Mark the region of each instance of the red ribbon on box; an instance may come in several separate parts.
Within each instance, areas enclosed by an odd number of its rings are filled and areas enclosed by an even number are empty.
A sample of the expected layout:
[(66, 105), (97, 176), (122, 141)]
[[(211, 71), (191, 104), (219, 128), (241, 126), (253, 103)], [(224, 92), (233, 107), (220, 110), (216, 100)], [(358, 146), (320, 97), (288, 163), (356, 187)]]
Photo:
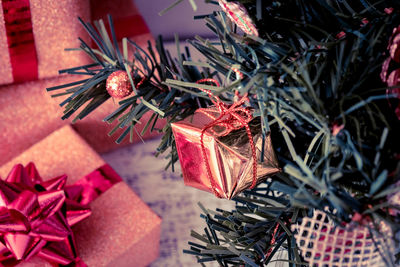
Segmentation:
[(77, 181), (74, 185), (69, 186), (66, 190), (69, 196), (74, 200), (78, 202), (83, 205), (87, 205), (94, 200), (99, 196), (110, 188), (117, 183), (122, 181), (119, 175), (107, 164), (105, 164), (99, 168)]
[[(38, 59), (33, 31), (32, 19), (29, 0), (1, 0), (3, 10), (8, 46), (13, 78), (13, 83), (19, 83), (38, 79)], [(120, 40), (124, 37), (129, 37), (147, 33), (150, 32), (144, 20), (140, 14), (123, 17), (116, 16), (114, 25), (116, 33), (117, 39)], [(106, 27), (109, 28), (109, 27), (106, 23)]]
[(18, 83), (33, 80), (37, 80), (38, 76), (38, 62), (33, 31), (30, 7), (30, 3), (29, 0), (3, 0), (2, 5), (4, 16), (8, 45), (14, 83)]
[(104, 165), (87, 175), (71, 186), (65, 186), (67, 177), (63, 175), (46, 181), (42, 180), (33, 163), (29, 163), (25, 168), (20, 164), (16, 165), (4, 181), (0, 179), (0, 265), (13, 266), (22, 261), (28, 260), (36, 255), (52, 263), (64, 265), (74, 263), (78, 266), (87, 266), (79, 258), (76, 250), (74, 237), (71, 227), (89, 216), (91, 212), (87, 205), (96, 198), (121, 180), (117, 173), (108, 165)]

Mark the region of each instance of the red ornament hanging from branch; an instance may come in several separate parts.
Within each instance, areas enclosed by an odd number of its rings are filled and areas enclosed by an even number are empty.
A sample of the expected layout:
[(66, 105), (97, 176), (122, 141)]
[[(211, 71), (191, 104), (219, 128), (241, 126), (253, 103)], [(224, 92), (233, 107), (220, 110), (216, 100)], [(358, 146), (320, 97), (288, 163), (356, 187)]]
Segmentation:
[(106, 81), (106, 89), (109, 94), (111, 97), (120, 99), (130, 95), (133, 91), (132, 85), (131, 85), (129, 77), (126, 71), (121, 70), (117, 70), (109, 75)]

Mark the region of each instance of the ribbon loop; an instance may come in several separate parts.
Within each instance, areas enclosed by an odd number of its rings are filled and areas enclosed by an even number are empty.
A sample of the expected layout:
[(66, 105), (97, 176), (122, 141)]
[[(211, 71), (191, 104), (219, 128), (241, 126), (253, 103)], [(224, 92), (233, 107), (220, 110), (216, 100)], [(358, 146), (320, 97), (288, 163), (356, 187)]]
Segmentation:
[[(91, 212), (87, 207), (78, 204), (67, 198), (65, 191), (65, 185), (66, 177), (62, 176), (54, 178), (45, 182), (44, 183), (33, 164), (28, 164), (25, 168), (20, 164), (15, 166), (4, 181), (0, 179), (0, 218), (0, 265), (14, 265), (9, 262), (17, 263), (21, 261), (29, 260), (32, 256), (37, 255), (45, 259), (51, 258), (51, 261), (60, 264), (68, 264), (74, 262), (77, 255), (73, 237), (73, 233), (71, 229), (70, 218), (73, 217), (75, 224), (89, 216)], [(75, 207), (72, 210), (70, 203)]]
[(122, 181), (118, 174), (107, 164), (105, 164), (87, 175), (83, 177), (72, 185), (66, 188), (67, 193), (69, 197), (80, 204), (84, 205), (88, 205), (103, 193), (117, 183)]

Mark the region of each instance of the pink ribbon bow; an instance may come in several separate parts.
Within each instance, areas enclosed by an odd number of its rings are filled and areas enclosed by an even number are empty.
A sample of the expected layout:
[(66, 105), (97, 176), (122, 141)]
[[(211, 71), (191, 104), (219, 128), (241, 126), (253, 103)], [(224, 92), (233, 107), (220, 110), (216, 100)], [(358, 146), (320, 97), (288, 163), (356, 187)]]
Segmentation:
[(5, 180), (0, 179), (0, 263), (7, 266), (13, 266), (24, 260), (28, 260), (35, 255), (53, 263), (65, 265), (73, 262), (77, 263), (81, 262), (77, 256), (73, 233), (70, 227), (88, 217), (91, 213), (90, 209), (69, 198), (65, 190), (65, 186), (67, 177), (65, 175), (57, 177), (47, 181), (42, 181), (33, 163), (29, 163), (25, 168), (20, 164), (16, 165)]

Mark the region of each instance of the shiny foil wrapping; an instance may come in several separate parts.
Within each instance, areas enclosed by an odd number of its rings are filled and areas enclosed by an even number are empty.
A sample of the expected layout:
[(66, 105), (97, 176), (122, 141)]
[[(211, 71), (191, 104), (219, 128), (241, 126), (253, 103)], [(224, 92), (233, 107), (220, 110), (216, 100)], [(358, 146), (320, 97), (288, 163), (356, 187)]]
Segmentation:
[[(253, 161), (252, 152), (248, 136), (244, 128), (233, 131), (226, 136), (218, 137), (210, 130), (205, 131), (204, 136), (204, 145), (206, 149), (207, 157), (211, 169), (212, 177), (207, 174), (207, 170), (201, 146), (201, 137), (202, 129), (211, 122), (211, 119), (203, 113), (198, 112), (182, 121), (178, 122), (172, 124), (172, 128), (184, 179), (184, 184), (209, 192), (213, 192), (210, 179), (214, 179), (216, 186), (214, 189), (221, 197), (230, 199), (251, 186), (253, 179)], [(259, 119), (253, 119), (249, 125), (251, 129), (254, 143), (256, 148), (257, 168), (257, 183), (263, 182), (268, 176), (274, 174), (280, 171), (275, 153), (274, 152), (270, 135), (266, 136), (264, 143), (262, 137), (260, 123)], [(262, 145), (264, 149), (263, 161), (261, 162)]]

